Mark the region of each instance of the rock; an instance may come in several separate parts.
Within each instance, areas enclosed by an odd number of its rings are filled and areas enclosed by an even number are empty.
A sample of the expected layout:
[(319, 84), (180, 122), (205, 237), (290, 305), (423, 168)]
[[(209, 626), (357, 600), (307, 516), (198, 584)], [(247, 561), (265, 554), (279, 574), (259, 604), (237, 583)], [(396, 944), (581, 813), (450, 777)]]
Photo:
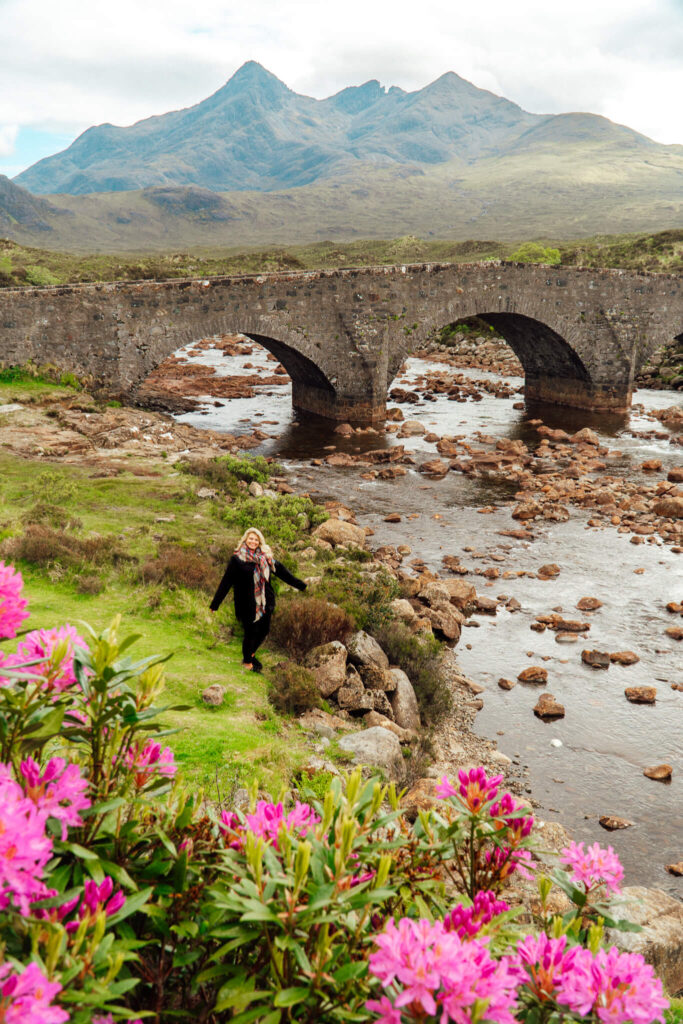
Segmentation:
[(667, 481), (674, 483), (683, 483), (683, 466), (677, 466), (679, 467), (674, 467), (668, 472), (667, 477)]
[(645, 704), (654, 704), (656, 701), (656, 695), (657, 691), (656, 687), (648, 686), (636, 686), (632, 687), (627, 687), (624, 692), (627, 699), (632, 703)]
[(358, 665), (374, 665), (379, 668), (389, 669), (389, 661), (387, 656), (373, 637), (361, 630), (351, 636), (346, 645), (349, 657), (352, 663)]
[(404, 415), (401, 409), (395, 407), (386, 409), (386, 420), (393, 422), (400, 422), (404, 420)]
[(597, 434), (591, 429), (587, 427), (584, 427), (573, 435), (570, 439), (573, 443), (581, 443), (590, 444), (596, 446), (600, 446), (600, 440)]
[(633, 665), (640, 660), (638, 655), (631, 651), (622, 651), (620, 652), (614, 652), (609, 655), (611, 662), (625, 666)]
[(554, 631), (564, 633), (572, 633), (576, 634), (583, 633), (589, 630), (591, 624), (577, 620), (566, 620), (558, 616), (553, 616), (552, 620), (548, 623), (548, 627)]
[(340, 545), (349, 545), (360, 547), (366, 547), (366, 535), (364, 529), (350, 523), (337, 519), (329, 519), (313, 530), (313, 537), (330, 543), (334, 546)]
[(576, 633), (568, 632), (557, 632), (555, 636), (555, 642), (560, 644), (571, 643), (576, 643), (580, 637)]
[(486, 614), (491, 614), (495, 615), (497, 612), (497, 602), (492, 599), (477, 595), (474, 602), (476, 611)]
[(395, 616), (408, 624), (412, 624), (417, 617), (416, 612), (408, 600), (401, 598), (397, 598), (391, 601), (390, 608)]
[(576, 604), (576, 609), (583, 611), (593, 611), (602, 607), (603, 603), (596, 598), (592, 597), (582, 597)]
[(624, 829), (633, 826), (633, 822), (613, 815), (604, 815), (599, 818), (600, 825), (605, 829), (609, 831)]
[(253, 481), (249, 484), (248, 491), (251, 496), (256, 498), (263, 497), (264, 493), (264, 489), (262, 485), (256, 481)]
[(366, 727), (370, 727), (379, 726), (387, 729), (395, 735), (401, 744), (408, 744), (414, 741), (417, 737), (417, 733), (411, 730), (407, 730), (402, 728), (390, 718), (379, 712), (374, 710), (369, 712), (363, 717), (363, 721)]
[(389, 698), (384, 690), (378, 689), (367, 689), (366, 692), (372, 696), (373, 702), (373, 709), (391, 720), (394, 718), (393, 712)]
[(358, 670), (366, 689), (373, 690), (380, 690), (386, 692), (393, 692), (396, 687), (396, 681), (389, 669), (383, 669), (373, 664), (368, 665), (360, 665)]
[(430, 607), (426, 609), (426, 615), (430, 622), (433, 630), (441, 634), (446, 641), (456, 641), (460, 638), (461, 628), (457, 610), (448, 602), (444, 601), (435, 606)]
[(608, 669), (610, 664), (610, 654), (606, 652), (584, 649), (581, 654), (582, 662), (594, 668), (601, 669)]
[(648, 778), (659, 781), (667, 781), (671, 779), (673, 771), (672, 766), (665, 764), (661, 764), (656, 766), (646, 768), (643, 772), (643, 775)]
[(350, 712), (370, 711), (375, 709), (375, 702), (372, 693), (365, 690), (359, 677), (355, 680), (349, 681), (337, 691), (336, 697), (339, 707)]
[(450, 602), (450, 594), (448, 589), (440, 579), (433, 581), (429, 581), (421, 587), (419, 593), (420, 599), (431, 605), (437, 605)]
[(636, 886), (623, 888), (622, 895), (623, 902), (618, 909), (618, 916), (641, 926), (642, 932), (624, 932), (607, 929), (605, 946), (615, 944), (621, 951), (641, 954), (662, 981), (666, 992), (677, 993), (683, 989), (683, 957), (680, 952), (683, 947), (683, 903), (661, 890)]
[(399, 523), (403, 520), (399, 513), (391, 513), (384, 517), (384, 522), (395, 524), (395, 523)]
[(498, 679), (498, 685), (501, 689), (506, 690), (510, 690), (516, 685), (514, 681), (503, 677)]
[(420, 436), (426, 434), (426, 428), (419, 420), (405, 420), (402, 425), (397, 435), (400, 438), (404, 438), (414, 436)]
[(641, 465), (641, 469), (646, 472), (654, 472), (658, 471), (662, 469), (662, 460), (654, 458), (644, 461)]
[(445, 476), (449, 469), (449, 464), (440, 459), (427, 460), (418, 467), (418, 472), (431, 476), (438, 477)]
[(656, 515), (668, 518), (677, 519), (683, 519), (683, 497), (675, 496), (667, 496), (656, 502), (653, 507), (653, 511)]
[(353, 435), (354, 431), (353, 427), (348, 423), (341, 423), (336, 426), (333, 433), (343, 436), (349, 436)]
[(345, 684), (346, 678), (347, 650), (340, 641), (333, 641), (314, 648), (307, 653), (303, 664), (313, 671), (319, 692), (324, 697), (331, 696)]
[(538, 666), (530, 666), (519, 673), (517, 678), (520, 682), (537, 685), (544, 685), (547, 681), (548, 677), (548, 673), (546, 669)]
[(675, 876), (683, 876), (683, 861), (666, 865), (666, 871)]
[(388, 730), (382, 727), (377, 726), (341, 737), (339, 743), (340, 748), (354, 755), (354, 763), (381, 767), (390, 778), (399, 781), (403, 779), (405, 774), (405, 767), (398, 738)]
[(542, 514), (542, 507), (536, 501), (525, 501), (519, 503), (512, 512), (512, 518), (522, 521), (533, 519)]
[(559, 566), (554, 563), (549, 563), (540, 567), (537, 574), (539, 579), (545, 580), (557, 577), (561, 571)]
[(212, 684), (202, 692), (202, 699), (207, 705), (216, 706), (223, 705), (225, 692), (223, 687), (219, 684)]
[(565, 716), (565, 709), (563, 705), (559, 703), (553, 695), (547, 692), (540, 695), (536, 704), (533, 709), (534, 714), (538, 717), (544, 720), (549, 720), (561, 718)]
[(401, 805), (408, 820), (412, 822), (417, 818), (420, 811), (427, 811), (440, 804), (440, 799), (436, 794), (437, 778), (422, 778), (417, 781), (401, 799)]
[(393, 668), (389, 669), (396, 682), (396, 687), (389, 697), (395, 722), (404, 729), (419, 732), (421, 726), (421, 722), (418, 703), (413, 686), (405, 672), (399, 668)]
[(303, 729), (316, 732), (320, 735), (332, 738), (338, 729), (347, 731), (356, 727), (354, 722), (340, 716), (331, 714), (319, 708), (315, 708), (308, 711), (299, 716), (297, 720)]
[(211, 500), (217, 498), (217, 493), (214, 489), (206, 487), (200, 487), (196, 493), (198, 498), (202, 500)]
[(671, 638), (677, 641), (683, 640), (683, 627), (673, 626), (665, 629), (665, 634)]

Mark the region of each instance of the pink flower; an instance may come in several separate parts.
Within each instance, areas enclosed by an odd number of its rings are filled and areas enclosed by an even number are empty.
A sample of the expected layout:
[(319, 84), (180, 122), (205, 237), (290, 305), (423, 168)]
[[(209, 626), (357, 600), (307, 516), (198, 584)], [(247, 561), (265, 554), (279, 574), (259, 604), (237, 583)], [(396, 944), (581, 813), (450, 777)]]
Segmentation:
[(436, 787), (436, 793), (442, 800), (454, 795), (464, 807), (471, 812), (476, 813), (489, 801), (495, 798), (500, 784), (504, 778), (501, 774), (488, 778), (483, 767), (476, 767), (467, 772), (460, 770), (458, 774), (459, 785), (457, 790), (445, 775)]
[(524, 981), (539, 1001), (555, 1000), (558, 987), (563, 981), (566, 972), (571, 972), (575, 954), (567, 948), (566, 935), (559, 938), (551, 939), (543, 932), (537, 937), (529, 935), (524, 938), (517, 948), (519, 962), (528, 976)]
[(153, 778), (158, 775), (173, 777), (177, 771), (173, 751), (168, 747), (163, 748), (156, 742), (150, 741), (142, 748), (138, 745), (131, 746), (127, 752), (125, 759), (127, 767), (134, 773), (135, 786), (139, 789), (146, 785)]
[(515, 990), (519, 976), (519, 968), (512, 959), (504, 957), (499, 961), (493, 960), (484, 945), (476, 940), (464, 943), (454, 931), (447, 931), (442, 922), (416, 921), (403, 918), (396, 924), (391, 919), (384, 930), (376, 939), (378, 949), (369, 958), (370, 970), (391, 993), (391, 997), (366, 1004), (367, 1008), (380, 1013), (387, 1024), (395, 1024), (401, 1018), (394, 1012), (406, 1006), (412, 1017), (435, 1016), (439, 1014), (442, 1022), (453, 1021), (463, 1024), (471, 1020), (473, 1011), (484, 1003), (486, 1020), (502, 1024), (513, 1024), (512, 1010), (515, 1004)]
[(50, 759), (41, 776), (39, 765), (30, 757), (21, 763), (21, 773), (25, 780), (25, 793), (49, 817), (59, 820), (62, 824), (62, 840), (66, 839), (68, 826), (78, 826), (82, 824), (82, 820), (78, 812), (91, 806), (91, 802), (84, 794), (88, 787), (88, 781), (81, 776), (79, 767), (75, 764), (67, 764), (64, 759), (59, 757)]
[(435, 791), (437, 797), (441, 799), (446, 799), (457, 794), (457, 791), (445, 774), (441, 779), (439, 783), (436, 784)]
[(447, 932), (455, 931), (464, 942), (473, 937), (496, 916), (508, 910), (509, 906), (506, 902), (497, 899), (494, 892), (487, 890), (476, 892), (472, 906), (466, 907), (461, 904), (455, 906), (444, 920), (444, 927)]
[(383, 995), (379, 1000), (368, 1000), (365, 1005), (368, 1010), (378, 1014), (379, 1024), (401, 1024), (401, 1012), (400, 1008), (395, 1008), (387, 996)]
[(70, 1019), (68, 1013), (61, 1008), (51, 1005), (51, 1001), (61, 990), (61, 985), (56, 982), (50, 982), (43, 974), (37, 964), (32, 962), (20, 974), (8, 963), (0, 963), (0, 1020), (6, 1024), (62, 1024)]
[[(18, 646), (16, 657), (25, 662), (36, 660), (40, 662), (23, 670), (26, 674), (44, 676), (46, 680), (45, 688), (60, 692), (75, 684), (76, 680), (74, 672), (74, 656), (76, 647), (87, 648), (86, 642), (68, 622), (63, 627), (29, 632)], [(67, 644), (66, 653), (57, 666), (51, 662), (53, 652), (64, 640)]]
[[(114, 915), (125, 905), (126, 897), (122, 891), (113, 892), (113, 880), (106, 875), (99, 887), (94, 880), (87, 880), (84, 887), (84, 891), (77, 918), (67, 923), (66, 928), (67, 932), (72, 933), (77, 930), (82, 920), (87, 919), (90, 925), (98, 913), (103, 910), (107, 917)], [(59, 917), (65, 917), (75, 906), (78, 900), (69, 902), (69, 909)]]
[(504, 793), (501, 799), (493, 803), (489, 809), (489, 813), (492, 818), (499, 819), (494, 823), (497, 830), (507, 827), (510, 842), (514, 846), (529, 835), (533, 828), (534, 820), (533, 816), (522, 816), (518, 813), (525, 807), (509, 793)]
[(608, 950), (600, 949), (595, 956), (588, 950), (574, 946), (571, 969), (564, 972), (558, 986), (557, 1001), (583, 1016), (591, 1012), (605, 1024), (621, 1024), (626, 1021), (636, 1024), (651, 1024), (655, 1021), (664, 1022), (663, 1012), (670, 1005), (663, 996), (661, 981), (654, 976), (653, 968), (638, 954), (620, 953), (615, 946)]
[(47, 891), (42, 881), (43, 871), (52, 854), (52, 842), (45, 830), (47, 814), (26, 797), (21, 787), (13, 778), (8, 765), (0, 764), (0, 910), (11, 903), (18, 907), (22, 914), (29, 915), (31, 901), (43, 898)]
[(255, 813), (245, 815), (245, 826), (255, 835), (273, 843), (276, 848), (278, 832), (282, 826), (295, 833), (299, 837), (305, 836), (320, 820), (309, 805), (297, 801), (293, 809), (285, 816), (282, 803), (274, 804), (262, 800), (257, 803)]
[(13, 566), (7, 565), (0, 560), (0, 639), (10, 639), (15, 637), (18, 629), (22, 622), (29, 617), (29, 613), (26, 609), (28, 601), (20, 596), (23, 588), (23, 579), (21, 573), (15, 570)]
[(508, 846), (504, 846), (485, 851), (485, 860), (488, 866), (493, 869), (499, 880), (507, 878), (516, 872), (522, 877), (533, 880), (533, 861), (530, 851), (526, 849), (516, 850)]
[(592, 888), (603, 884), (607, 893), (619, 894), (621, 890), (620, 884), (624, 876), (623, 868), (618, 857), (611, 846), (606, 849), (600, 847), (597, 841), (584, 852), (584, 844), (572, 841), (562, 850), (560, 860), (571, 869), (570, 874), (572, 881), (578, 885), (583, 884), (586, 893)]

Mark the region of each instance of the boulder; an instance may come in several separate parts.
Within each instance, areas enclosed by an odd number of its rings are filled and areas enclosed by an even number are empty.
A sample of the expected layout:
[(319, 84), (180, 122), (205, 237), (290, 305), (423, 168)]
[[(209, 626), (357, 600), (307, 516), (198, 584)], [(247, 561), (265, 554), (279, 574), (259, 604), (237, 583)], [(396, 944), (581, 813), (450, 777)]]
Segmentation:
[(390, 671), (396, 682), (396, 688), (390, 695), (390, 700), (395, 722), (404, 729), (418, 732), (421, 727), (421, 723), (418, 703), (413, 686), (405, 672), (399, 668), (392, 668)]
[(654, 458), (644, 461), (641, 465), (641, 469), (646, 472), (656, 472), (662, 469), (662, 463), (661, 459)]
[(390, 670), (381, 668), (373, 664), (368, 665), (360, 665), (358, 671), (363, 682), (365, 688), (371, 690), (380, 690), (386, 692), (393, 692), (396, 687), (396, 682)]
[(341, 642), (336, 640), (314, 648), (305, 656), (304, 665), (314, 673), (316, 684), (320, 693), (324, 697), (330, 696), (337, 692), (346, 682), (347, 650)]
[(413, 419), (404, 421), (397, 435), (400, 438), (404, 438), (414, 436), (420, 436), (426, 434), (426, 427), (419, 421)]
[(656, 687), (650, 686), (636, 686), (632, 687), (627, 687), (624, 692), (627, 699), (632, 703), (645, 704), (654, 704), (656, 701), (656, 695), (657, 691)]
[(476, 591), (473, 585), (461, 579), (449, 579), (440, 581), (441, 585), (445, 588), (448, 593), (450, 601), (457, 608), (461, 610), (471, 604), (476, 599)]
[(422, 778), (417, 781), (401, 799), (401, 805), (409, 821), (415, 821), (420, 811), (427, 811), (440, 804), (440, 799), (436, 794), (437, 780), (432, 778)]
[(223, 704), (225, 692), (223, 687), (219, 684), (216, 683), (209, 686), (202, 693), (202, 699), (205, 704), (212, 706), (219, 706)]
[(544, 580), (555, 578), (560, 575), (561, 569), (556, 563), (549, 563), (540, 567), (537, 573), (538, 578)]
[(440, 459), (427, 460), (418, 467), (418, 472), (430, 476), (438, 477), (445, 476), (449, 469), (449, 464)]
[(350, 712), (358, 712), (374, 710), (375, 706), (375, 702), (371, 693), (365, 690), (360, 679), (342, 687), (336, 692), (336, 697), (339, 707)]
[(435, 606), (429, 607), (426, 611), (426, 616), (431, 623), (432, 629), (442, 634), (446, 641), (456, 641), (460, 639), (461, 628), (457, 610), (448, 602), (444, 601)]
[(612, 652), (609, 656), (611, 662), (625, 666), (633, 665), (640, 660), (638, 655), (631, 651), (622, 651), (620, 652)]
[(313, 530), (313, 535), (316, 539), (328, 542), (334, 546), (343, 545), (350, 545), (358, 547), (365, 547), (366, 543), (365, 531), (360, 527), (338, 519), (328, 519)]
[(644, 776), (653, 780), (662, 781), (668, 781), (672, 778), (673, 769), (671, 765), (665, 764), (661, 764), (644, 769), (643, 774)]
[(510, 690), (516, 685), (514, 681), (503, 677), (498, 679), (498, 685), (501, 689), (506, 690)]
[(677, 877), (683, 876), (683, 860), (678, 862), (666, 865), (667, 872)]
[(661, 499), (654, 504), (653, 510), (656, 515), (668, 518), (677, 519), (683, 519), (683, 497), (675, 496), (668, 496)]
[(343, 737), (339, 740), (339, 747), (352, 754), (355, 763), (380, 767), (388, 777), (400, 782), (405, 776), (405, 767), (398, 738), (390, 731), (380, 726), (375, 726)]
[(517, 678), (520, 682), (537, 685), (544, 685), (547, 681), (548, 677), (548, 673), (545, 668), (536, 666), (530, 666), (519, 673)]
[(391, 602), (390, 607), (395, 616), (407, 624), (412, 624), (417, 617), (416, 613), (409, 601), (403, 598), (396, 598)]
[(633, 826), (633, 822), (613, 815), (604, 815), (599, 818), (599, 823), (605, 830), (612, 831), (628, 828)]
[(475, 610), (481, 613), (495, 615), (497, 612), (497, 602), (494, 600), (483, 596), (477, 595), (475, 599)]
[(512, 512), (512, 518), (522, 521), (530, 520), (535, 518), (542, 514), (542, 508), (536, 501), (525, 501), (519, 503)]
[(610, 654), (607, 652), (603, 652), (595, 650), (590, 650), (584, 649), (581, 654), (582, 662), (594, 668), (601, 669), (608, 669), (610, 664)]
[(440, 580), (429, 580), (420, 589), (419, 593), (420, 599), (431, 605), (437, 605), (440, 603), (450, 601), (450, 594), (444, 582)]
[(378, 689), (367, 689), (366, 693), (372, 696), (373, 701), (373, 705), (372, 709), (393, 720), (394, 716), (390, 701), (385, 691)]
[(584, 427), (573, 435), (570, 440), (574, 443), (584, 443), (599, 446), (600, 442), (598, 435), (590, 428)]
[(618, 917), (642, 926), (641, 932), (624, 932), (608, 929), (605, 936), (607, 946), (614, 944), (622, 951), (641, 954), (662, 981), (667, 993), (677, 993), (683, 989), (683, 903), (661, 890), (635, 886), (623, 888), (622, 897), (626, 902), (618, 907)]
[(387, 729), (395, 735), (401, 744), (408, 744), (414, 741), (417, 737), (417, 733), (411, 730), (407, 730), (402, 728), (390, 718), (380, 712), (373, 710), (364, 715), (363, 720), (366, 727), (370, 727), (379, 726)]
[(665, 634), (671, 638), (678, 641), (683, 640), (683, 627), (673, 626), (665, 629)]
[(674, 467), (668, 472), (667, 477), (667, 481), (674, 483), (683, 483), (683, 466), (677, 466), (679, 467)]
[(264, 493), (264, 488), (258, 481), (253, 481), (249, 484), (248, 491), (251, 496), (256, 498), (263, 497)]
[(582, 597), (576, 604), (576, 609), (583, 611), (593, 611), (599, 609), (603, 603), (596, 598), (592, 597)]
[(387, 656), (373, 637), (361, 630), (351, 636), (346, 645), (349, 657), (352, 663), (358, 665), (374, 665), (383, 669), (389, 668), (389, 661)]
[(553, 695), (547, 692), (540, 695), (538, 700), (533, 710), (534, 714), (539, 718), (543, 720), (549, 720), (561, 718), (565, 717), (565, 709), (563, 705), (559, 703)]

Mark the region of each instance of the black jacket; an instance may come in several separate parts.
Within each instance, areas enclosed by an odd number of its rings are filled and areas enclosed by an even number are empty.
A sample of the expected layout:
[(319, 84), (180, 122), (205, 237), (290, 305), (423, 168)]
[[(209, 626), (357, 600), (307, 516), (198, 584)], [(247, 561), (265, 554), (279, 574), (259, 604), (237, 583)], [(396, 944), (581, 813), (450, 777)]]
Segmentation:
[[(210, 606), (211, 610), (216, 611), (232, 587), (233, 588), (236, 619), (245, 624), (254, 623), (256, 612), (254, 577), (255, 563), (245, 562), (233, 554)], [(302, 591), (306, 589), (306, 584), (291, 574), (281, 562), (274, 561), (274, 574), (288, 584)], [(270, 580), (265, 584), (266, 616), (271, 616), (275, 606), (275, 595)]]

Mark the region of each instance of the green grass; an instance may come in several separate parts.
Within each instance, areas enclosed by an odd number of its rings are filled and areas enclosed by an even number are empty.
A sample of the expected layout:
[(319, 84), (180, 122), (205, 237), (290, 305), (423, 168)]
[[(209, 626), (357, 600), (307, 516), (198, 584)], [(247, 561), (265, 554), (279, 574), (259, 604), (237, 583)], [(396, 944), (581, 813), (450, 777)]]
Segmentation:
[(683, 1024), (683, 998), (672, 998), (670, 1008), (665, 1014), (665, 1019), (668, 1024)]
[[(241, 642), (229, 598), (215, 616), (208, 609), (211, 593), (140, 584), (138, 565), (156, 553), (159, 543), (178, 542), (204, 552), (217, 542), (234, 543), (234, 537), (195, 499), (192, 480), (160, 462), (162, 476), (147, 479), (128, 474), (106, 479), (90, 479), (92, 468), (50, 466), (0, 453), (0, 538), (13, 538), (23, 533), (23, 519), (39, 500), (60, 497), (59, 505), (80, 521), (79, 537), (95, 533), (115, 537), (128, 556), (139, 560), (116, 565), (73, 567), (50, 565), (44, 568), (14, 560), (23, 574), (31, 615), (25, 626), (32, 629), (85, 621), (99, 631), (120, 611), (128, 631), (143, 634), (135, 649), (138, 655), (174, 652), (167, 666), (167, 704), (188, 704), (188, 711), (167, 713), (163, 724), (178, 731), (167, 740), (191, 781), (213, 790), (216, 782), (224, 789), (226, 778), (247, 780), (255, 775), (262, 786), (275, 789), (304, 763), (305, 754), (298, 727), (276, 715), (268, 703), (264, 678), (241, 669)], [(225, 703), (217, 708), (204, 705), (200, 693), (213, 682), (228, 688)], [(99, 576), (105, 588), (98, 594), (78, 593), (80, 575)], [(265, 651), (262, 660), (266, 666), (280, 659), (276, 652)], [(174, 523), (156, 523), (157, 515), (175, 515)]]

